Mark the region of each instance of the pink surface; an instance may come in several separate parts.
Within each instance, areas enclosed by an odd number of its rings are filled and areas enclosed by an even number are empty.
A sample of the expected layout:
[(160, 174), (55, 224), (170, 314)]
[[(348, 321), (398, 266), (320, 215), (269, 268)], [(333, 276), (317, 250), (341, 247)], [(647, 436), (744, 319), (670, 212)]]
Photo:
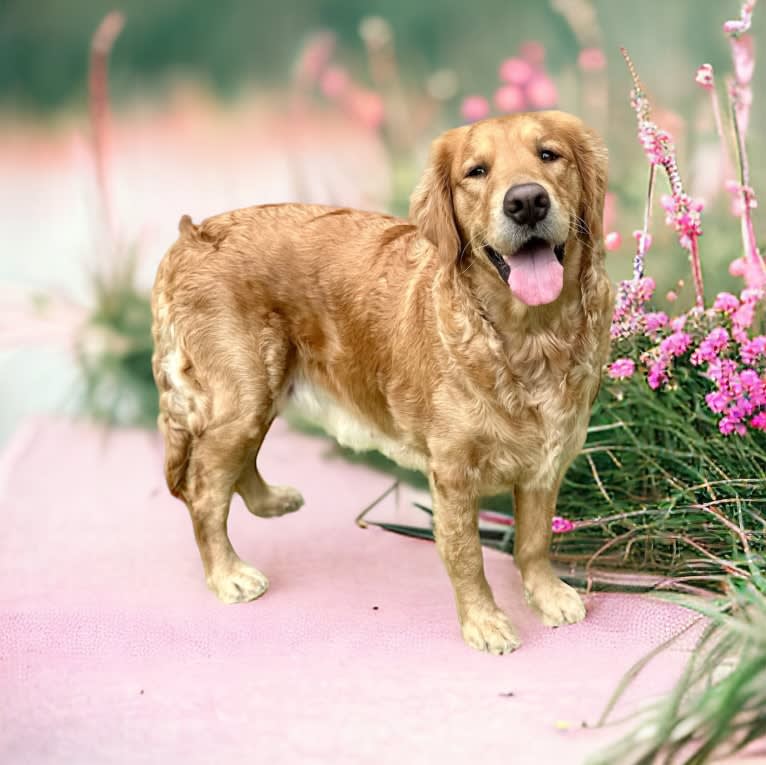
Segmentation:
[[(106, 432), (60, 420), (28, 422), (5, 451), (0, 474), (0, 763), (270, 763), (577, 763), (620, 735), (622, 728), (582, 729), (581, 722), (594, 723), (622, 673), (638, 658), (692, 620), (689, 612), (639, 596), (603, 595), (589, 597), (587, 622), (554, 630), (542, 627), (523, 604), (519, 577), (509, 557), (487, 550), (487, 572), (499, 603), (510, 612), (525, 644), (513, 655), (497, 657), (474, 652), (461, 642), (448, 582), (432, 544), (354, 525), (354, 515), (389, 485), (391, 478), (337, 458), (328, 441), (291, 433), (278, 421), (265, 444), (260, 465), (269, 481), (291, 483), (304, 492), (306, 507), (282, 519), (254, 519), (235, 498), (229, 525), (239, 555), (269, 575), (272, 587), (262, 599), (246, 605), (223, 606), (206, 589), (185, 508), (166, 493), (161, 474), (161, 450), (157, 436), (133, 431)], [(628, 704), (644, 701), (667, 688), (689, 654), (687, 636), (637, 681)], [(390, 501), (372, 515), (403, 521), (411, 516)]]

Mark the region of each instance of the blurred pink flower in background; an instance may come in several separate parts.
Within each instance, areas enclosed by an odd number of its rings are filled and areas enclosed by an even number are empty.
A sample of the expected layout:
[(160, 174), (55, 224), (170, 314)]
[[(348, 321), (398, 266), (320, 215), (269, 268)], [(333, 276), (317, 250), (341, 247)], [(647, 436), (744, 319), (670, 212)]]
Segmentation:
[(496, 92), (494, 98), (494, 102), (497, 109), (502, 112), (515, 112), (522, 111), (525, 106), (525, 99), (524, 94), (521, 88), (514, 85), (506, 85), (499, 88)]
[(533, 66), (526, 59), (515, 57), (511, 57), (502, 62), (499, 71), (499, 77), (501, 81), (514, 85), (522, 86), (527, 84), (535, 74)]
[(317, 33), (311, 37), (303, 49), (295, 67), (295, 74), (296, 80), (300, 85), (307, 86), (316, 82), (329, 62), (335, 50), (336, 44), (336, 38), (332, 32), (325, 30)]
[(714, 87), (714, 81), (712, 65), (708, 64), (702, 64), (697, 70), (695, 77), (695, 81), (701, 86), (706, 89), (710, 89)]
[(555, 83), (546, 74), (538, 74), (528, 85), (526, 93), (529, 105), (537, 109), (547, 109), (555, 106), (558, 99), (558, 92)]
[(471, 122), (477, 121), (485, 118), (489, 115), (490, 109), (489, 102), (483, 96), (473, 95), (465, 98), (461, 105), (461, 114), (463, 118)]
[(604, 243), (607, 251), (615, 251), (621, 247), (622, 243), (622, 239), (621, 234), (617, 231), (610, 231), (605, 237)]
[(377, 92), (355, 86), (349, 89), (343, 100), (344, 106), (350, 115), (365, 127), (372, 129), (378, 128), (381, 124), (385, 115), (384, 103), (381, 97)]
[(334, 65), (327, 68), (320, 78), (320, 88), (323, 94), (330, 99), (336, 99), (346, 93), (351, 83), (351, 79), (347, 71), (342, 67)]
[(606, 66), (606, 58), (603, 52), (600, 48), (592, 47), (581, 49), (578, 58), (578, 64), (581, 70), (587, 72), (591, 72), (603, 70)]
[(749, 33), (738, 37), (732, 37), (730, 40), (735, 76), (740, 83), (749, 83), (752, 79), (755, 65), (754, 58), (754, 43), (753, 38)]
[(544, 65), (546, 53), (544, 45), (538, 41), (531, 40), (525, 42), (520, 45), (519, 50), (521, 57), (527, 60), (535, 67), (541, 67)]

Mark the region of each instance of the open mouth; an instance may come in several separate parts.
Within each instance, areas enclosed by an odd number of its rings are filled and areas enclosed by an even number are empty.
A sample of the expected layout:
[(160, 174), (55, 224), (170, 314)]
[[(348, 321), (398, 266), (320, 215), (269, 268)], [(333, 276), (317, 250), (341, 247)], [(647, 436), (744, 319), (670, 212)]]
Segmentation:
[(563, 264), (565, 253), (564, 243), (555, 245), (539, 237), (532, 237), (511, 255), (503, 256), (490, 246), (485, 244), (484, 250), (490, 261), (498, 271), (499, 275), (510, 287), (514, 295), (526, 304), (531, 306), (549, 303), (558, 297), (563, 287)]

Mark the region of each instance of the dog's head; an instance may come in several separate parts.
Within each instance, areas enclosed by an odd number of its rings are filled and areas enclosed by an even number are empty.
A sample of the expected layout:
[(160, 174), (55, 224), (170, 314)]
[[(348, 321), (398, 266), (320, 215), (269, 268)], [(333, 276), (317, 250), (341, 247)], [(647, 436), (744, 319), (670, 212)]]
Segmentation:
[(552, 111), (523, 114), (487, 120), (446, 132), (433, 143), (428, 166), (411, 199), (410, 216), (423, 235), (431, 241), (447, 264), (483, 269), (500, 286), (504, 281), (515, 297), (529, 306), (547, 304), (559, 298), (568, 270), (574, 279), (602, 252), (602, 221), (607, 169), (606, 150), (601, 140), (578, 119), (565, 113)]

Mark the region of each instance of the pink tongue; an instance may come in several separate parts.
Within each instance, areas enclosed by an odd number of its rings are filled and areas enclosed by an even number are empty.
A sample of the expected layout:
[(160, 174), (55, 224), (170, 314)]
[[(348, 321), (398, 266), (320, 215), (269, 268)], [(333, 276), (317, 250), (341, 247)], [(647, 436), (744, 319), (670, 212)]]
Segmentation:
[(527, 244), (515, 254), (506, 258), (510, 271), (508, 283), (514, 295), (528, 305), (532, 306), (550, 303), (558, 297), (563, 287), (563, 267), (558, 261), (552, 247), (540, 241)]

